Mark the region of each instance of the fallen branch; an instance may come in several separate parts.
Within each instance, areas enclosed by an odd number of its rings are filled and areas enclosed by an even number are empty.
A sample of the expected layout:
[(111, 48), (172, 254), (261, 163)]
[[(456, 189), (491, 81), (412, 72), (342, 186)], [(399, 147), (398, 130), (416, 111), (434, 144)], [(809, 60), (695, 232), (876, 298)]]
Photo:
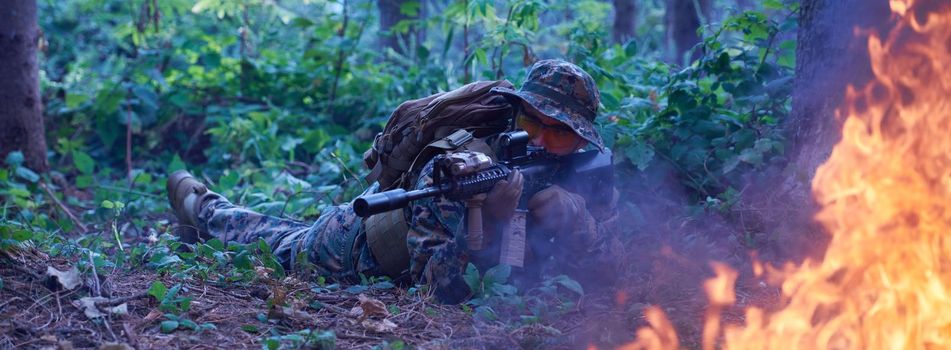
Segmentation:
[(80, 230), (84, 234), (88, 232), (87, 228), (52, 192), (45, 182), (40, 182), (39, 185), (45, 192), (54, 202)]
[(102, 307), (115, 306), (128, 302), (140, 299), (144, 299), (150, 296), (147, 292), (137, 294), (133, 295), (124, 297), (115, 298), (105, 301), (97, 302), (94, 304), (98, 307)]

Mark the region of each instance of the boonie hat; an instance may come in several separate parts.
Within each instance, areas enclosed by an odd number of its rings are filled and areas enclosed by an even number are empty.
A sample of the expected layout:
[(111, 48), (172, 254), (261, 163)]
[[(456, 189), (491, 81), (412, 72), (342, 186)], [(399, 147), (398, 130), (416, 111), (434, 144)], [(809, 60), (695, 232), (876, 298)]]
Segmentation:
[(570, 127), (577, 135), (597, 146), (600, 150), (604, 150), (603, 141), (595, 129), (593, 123), (596, 117), (600, 101), (600, 95), (592, 77), (576, 65), (562, 60), (554, 59), (537, 61), (532, 67), (525, 82), (519, 90), (499, 87), (493, 88), (492, 91), (502, 94), (511, 100), (520, 100), (544, 115), (559, 121)]

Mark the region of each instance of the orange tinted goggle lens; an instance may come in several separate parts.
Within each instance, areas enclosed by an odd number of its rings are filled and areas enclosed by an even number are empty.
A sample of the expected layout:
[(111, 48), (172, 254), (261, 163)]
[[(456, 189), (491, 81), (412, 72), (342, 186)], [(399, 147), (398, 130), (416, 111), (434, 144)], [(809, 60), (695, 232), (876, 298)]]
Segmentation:
[(567, 148), (573, 148), (579, 145), (583, 140), (572, 132), (567, 130), (561, 130), (556, 128), (548, 127), (529, 117), (521, 116), (517, 120), (517, 125), (531, 135), (541, 135), (543, 141), (548, 147), (560, 149)]
[(573, 134), (560, 132), (547, 132), (542, 135), (543, 140), (547, 146), (553, 149), (560, 149), (575, 148), (582, 142), (581, 138)]
[(538, 123), (528, 118), (520, 115), (517, 119), (518, 126), (530, 134), (534, 135), (541, 131), (542, 126)]

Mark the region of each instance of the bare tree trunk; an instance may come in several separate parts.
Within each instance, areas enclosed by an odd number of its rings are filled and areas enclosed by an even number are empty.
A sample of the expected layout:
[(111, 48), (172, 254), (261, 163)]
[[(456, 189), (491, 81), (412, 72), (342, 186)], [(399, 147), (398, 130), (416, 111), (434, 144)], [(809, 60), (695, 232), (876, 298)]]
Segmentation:
[[(665, 18), (668, 42), (672, 49), (673, 61), (680, 63), (687, 51), (700, 42), (701, 39), (697, 32), (701, 25), (710, 18), (710, 0), (667, 0)], [(700, 51), (695, 51), (690, 58), (695, 59), (700, 56)]]
[(888, 3), (884, 1), (846, 0), (802, 0), (796, 59), (795, 89), (793, 95), (793, 110), (785, 125), (791, 144), (789, 156), (797, 162), (801, 169), (809, 169), (809, 179), (819, 164), (825, 161), (834, 143), (839, 139), (841, 126), (834, 116), (835, 109), (841, 105), (847, 84), (862, 85), (871, 78), (866, 36), (855, 36), (854, 28), (874, 29), (882, 32), (889, 26), (890, 12)]
[(410, 38), (415, 38), (417, 43), (421, 42), (423, 38), (422, 32), (413, 27), (408, 32), (402, 33), (397, 33), (393, 32), (393, 27), (403, 20), (409, 20), (421, 18), (425, 2), (419, 0), (419, 8), (415, 17), (406, 15), (401, 12), (401, 7), (411, 1), (405, 0), (377, 0), (377, 4), (380, 17), (380, 29), (382, 33), (379, 38), (379, 43), (382, 48), (391, 48), (396, 51), (403, 53), (399, 46), (401, 41), (408, 43)]
[(802, 0), (800, 13), (792, 112), (783, 124), (789, 144), (786, 148), (790, 172), (783, 172), (775, 184), (769, 183), (759, 196), (766, 198), (766, 202), (759, 202), (754, 198), (750, 203), (766, 203), (766, 208), (770, 206), (796, 208), (780, 215), (765, 217), (763, 221), (778, 220), (777, 224), (771, 224), (776, 244), (772, 261), (798, 260), (804, 257), (819, 257), (830, 237), (813, 218), (818, 207), (812, 196), (811, 184), (817, 167), (826, 161), (841, 134), (841, 123), (835, 119), (835, 109), (842, 105), (847, 83), (862, 85), (871, 78), (866, 36), (855, 36), (854, 28), (871, 28), (888, 26), (890, 16), (887, 2), (856, 0)]
[(636, 19), (637, 11), (636, 0), (613, 0), (614, 10), (615, 13), (612, 32), (614, 41), (617, 43), (624, 43), (633, 38), (636, 32)]
[(46, 155), (47, 150), (39, 90), (37, 48), (40, 32), (37, 23), (37, 8), (35, 0), (4, 1), (0, 9), (0, 157), (4, 157), (11, 151), (20, 150), (24, 153), (26, 165), (32, 169), (39, 171), (46, 171), (48, 167)]

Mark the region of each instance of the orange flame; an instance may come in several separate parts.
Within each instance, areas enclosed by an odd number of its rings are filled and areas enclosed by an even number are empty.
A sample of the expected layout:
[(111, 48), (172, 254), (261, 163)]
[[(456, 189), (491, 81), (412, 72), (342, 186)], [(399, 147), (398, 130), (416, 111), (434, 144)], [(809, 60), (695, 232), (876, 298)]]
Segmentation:
[(648, 349), (661, 350), (679, 350), (679, 340), (675, 330), (663, 311), (655, 306), (650, 306), (645, 311), (645, 316), (651, 327), (639, 329), (637, 332), (637, 339), (632, 343), (622, 346), (617, 350), (644, 350)]
[[(748, 308), (745, 325), (724, 327), (722, 349), (951, 349), (951, 137), (951, 9), (933, 12), (923, 21), (905, 13), (914, 8), (914, 0), (889, 0), (898, 23), (886, 38), (871, 34), (867, 43), (875, 80), (862, 88), (849, 87), (840, 115), (845, 117), (842, 138), (827, 162), (817, 170), (812, 189), (822, 208), (816, 218), (833, 235), (823, 261), (805, 261), (801, 266), (783, 268), (782, 292), (789, 302), (784, 309), (768, 314), (759, 308)], [(640, 331), (652, 337), (670, 332), (669, 325), (651, 322), (652, 328)], [(726, 299), (711, 295), (712, 308), (721, 308)], [(709, 337), (716, 337), (718, 330), (704, 330), (705, 349)], [(722, 286), (722, 272), (709, 285)], [(641, 344), (657, 345), (639, 338)], [(708, 320), (709, 327), (720, 325)]]
[(719, 333), (720, 325), (720, 315), (723, 308), (734, 304), (736, 301), (734, 290), (734, 286), (738, 273), (725, 264), (719, 263), (711, 263), (712, 267), (717, 275), (713, 278), (708, 280), (704, 283), (704, 289), (707, 294), (710, 304), (706, 313), (703, 331), (703, 350), (711, 350), (715, 349), (716, 339)]

